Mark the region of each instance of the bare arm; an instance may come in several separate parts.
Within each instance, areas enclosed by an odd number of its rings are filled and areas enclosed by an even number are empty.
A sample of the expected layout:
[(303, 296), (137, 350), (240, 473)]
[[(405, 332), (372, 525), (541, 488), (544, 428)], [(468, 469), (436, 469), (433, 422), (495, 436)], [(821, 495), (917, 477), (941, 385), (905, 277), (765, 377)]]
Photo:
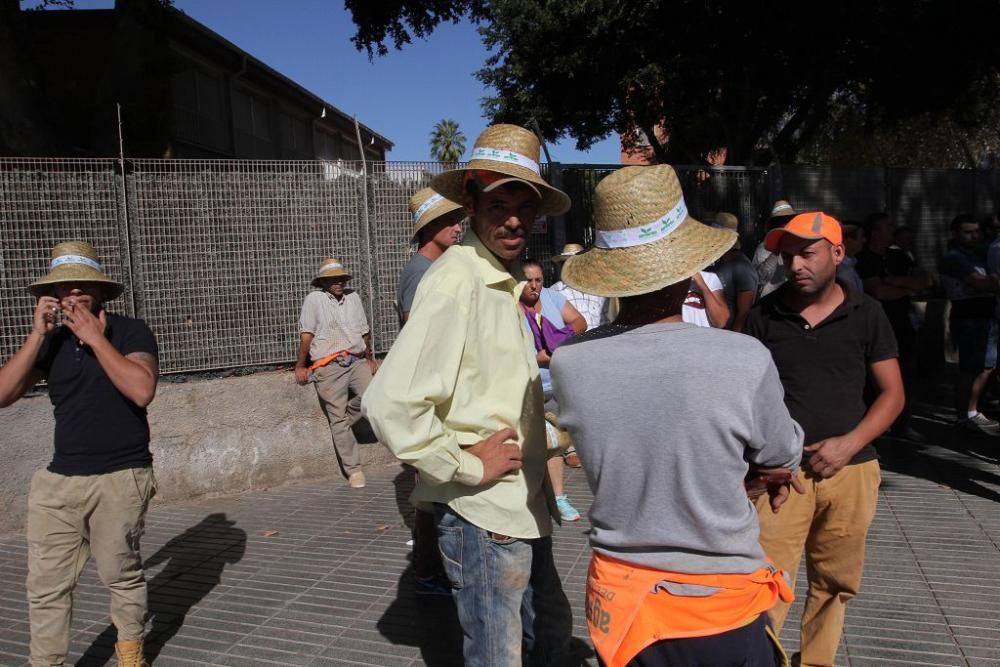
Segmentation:
[(700, 272), (692, 275), (692, 281), (696, 284), (698, 289), (702, 295), (705, 306), (707, 316), (712, 327), (717, 328), (723, 328), (727, 324), (730, 314), (728, 304), (726, 303), (723, 290), (710, 290)]
[(58, 306), (58, 301), (52, 297), (40, 297), (33, 315), (33, 327), (24, 343), (0, 370), (0, 407), (7, 407), (21, 398), (28, 390), (42, 379), (42, 373), (34, 367), (46, 336), (54, 330), (54, 311)]
[(575, 333), (579, 334), (586, 330), (587, 326), (586, 320), (569, 301), (566, 301), (561, 310), (561, 315), (565, 323), (573, 328)]
[(808, 445), (804, 450), (812, 453), (808, 463), (813, 472), (823, 477), (831, 477), (841, 470), (855, 454), (889, 428), (903, 409), (905, 398), (904, 389), (898, 361), (894, 358), (870, 364), (869, 371), (879, 391), (879, 395), (857, 426), (846, 434)]
[(865, 292), (874, 298), (881, 301), (889, 301), (898, 299), (912, 295), (915, 289), (905, 287), (900, 284), (889, 284), (882, 277), (874, 276), (863, 281)]
[(106, 327), (106, 312), (102, 309), (96, 317), (87, 309), (72, 303), (69, 309), (64, 309), (64, 322), (81, 343), (90, 347), (101, 366), (116, 389), (132, 402), (141, 407), (147, 407), (154, 398), (158, 380), (158, 366), (156, 357), (150, 353), (138, 352), (122, 355), (112, 344), (104, 334)]
[(302, 332), (300, 335), (300, 342), (296, 360), (295, 371), (296, 380), (298, 384), (303, 385), (307, 382), (309, 374), (309, 370), (306, 366), (306, 362), (314, 334), (309, 332)]
[(713, 328), (724, 328), (729, 319), (730, 313), (728, 305), (725, 300), (723, 290), (717, 290), (715, 291), (707, 291), (703, 293), (707, 316)]
[(752, 308), (755, 296), (755, 291), (745, 291), (737, 293), (736, 306), (736, 312), (731, 329), (736, 332), (742, 333), (747, 319)]
[(985, 293), (995, 294), (1000, 292), (1000, 276), (996, 275), (987, 275), (975, 273), (971, 273), (964, 278), (963, 282), (967, 285)]

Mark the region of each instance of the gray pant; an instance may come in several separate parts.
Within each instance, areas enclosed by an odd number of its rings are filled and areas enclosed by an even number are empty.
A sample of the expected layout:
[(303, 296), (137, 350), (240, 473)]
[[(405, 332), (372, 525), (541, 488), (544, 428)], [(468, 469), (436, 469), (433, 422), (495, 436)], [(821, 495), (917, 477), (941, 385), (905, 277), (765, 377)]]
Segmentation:
[(361, 470), (356, 438), (351, 428), (361, 417), (361, 397), (372, 379), (368, 364), (363, 360), (359, 360), (346, 367), (341, 366), (335, 362), (315, 370), (313, 374), (318, 398), (330, 425), (334, 447), (343, 472), (347, 476)]

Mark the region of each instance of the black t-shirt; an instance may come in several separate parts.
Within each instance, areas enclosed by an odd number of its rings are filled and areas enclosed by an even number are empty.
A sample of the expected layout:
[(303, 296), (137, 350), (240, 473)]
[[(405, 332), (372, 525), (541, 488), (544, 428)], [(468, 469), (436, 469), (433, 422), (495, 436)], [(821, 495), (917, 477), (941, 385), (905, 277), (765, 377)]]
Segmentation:
[[(856, 271), (863, 281), (873, 277), (883, 278), (887, 276), (896, 276), (903, 277), (911, 275), (916, 266), (915, 261), (907, 252), (899, 248), (889, 247), (884, 254), (878, 254), (866, 249), (858, 253), (857, 258)], [(912, 330), (912, 323), (910, 316), (911, 299), (908, 295), (896, 299), (880, 301), (893, 329), (897, 334)]]
[[(898, 357), (896, 340), (883, 309), (878, 302), (844, 283), (837, 282), (845, 291), (846, 299), (823, 321), (813, 328), (796, 312), (789, 310), (782, 301), (789, 288), (787, 284), (766, 297), (750, 312), (744, 332), (759, 339), (771, 352), (785, 391), (785, 403), (791, 415), (804, 429), (806, 445), (844, 434), (855, 428), (868, 410), (863, 396), (870, 364)], [(850, 464), (866, 462), (876, 457), (874, 449), (869, 443), (851, 459)]]
[[(68, 327), (62, 327), (46, 339), (35, 366), (46, 375), (55, 418), (55, 452), (48, 471), (65, 475), (82, 475), (97, 474), (150, 465), (153, 459), (149, 449), (149, 428), (145, 410), (121, 394), (111, 381), (88, 346), (80, 346)], [(105, 334), (115, 348), (124, 355), (142, 351), (158, 357), (158, 348), (151, 330), (140, 320), (108, 313)]]

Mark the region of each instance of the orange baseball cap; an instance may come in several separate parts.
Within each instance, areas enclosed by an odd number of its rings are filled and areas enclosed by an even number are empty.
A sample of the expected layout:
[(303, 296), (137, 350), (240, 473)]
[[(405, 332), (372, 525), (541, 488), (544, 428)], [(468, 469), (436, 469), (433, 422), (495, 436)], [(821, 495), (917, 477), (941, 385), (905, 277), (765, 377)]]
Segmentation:
[(839, 221), (831, 216), (821, 212), (809, 212), (796, 215), (784, 226), (770, 231), (765, 238), (765, 246), (768, 251), (776, 252), (785, 234), (791, 234), (799, 238), (810, 240), (825, 239), (835, 245), (840, 245), (843, 241), (842, 229)]

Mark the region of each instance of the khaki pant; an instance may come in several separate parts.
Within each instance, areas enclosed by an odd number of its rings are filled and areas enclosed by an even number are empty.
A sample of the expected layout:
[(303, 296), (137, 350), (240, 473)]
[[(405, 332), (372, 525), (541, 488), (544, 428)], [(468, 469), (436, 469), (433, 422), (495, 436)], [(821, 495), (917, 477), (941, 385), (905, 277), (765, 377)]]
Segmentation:
[(111, 619), (118, 631), (118, 640), (142, 639), (147, 608), (147, 591), (139, 549), (148, 502), (156, 491), (152, 468), (146, 467), (95, 475), (65, 476), (43, 470), (35, 473), (31, 482), (27, 528), (28, 556), (27, 598), (29, 605), (31, 666), (62, 666), (69, 647), (73, 592), (86, 562), (93, 555), (101, 579), (111, 592)]
[[(801, 622), (801, 642), (800, 655), (802, 667), (833, 666), (843, 627), (847, 602), (858, 594), (862, 580), (866, 537), (875, 513), (881, 476), (878, 460), (847, 466), (831, 478), (818, 480), (799, 475), (806, 489), (804, 496), (793, 492), (777, 514), (770, 510), (766, 493), (757, 500), (761, 530), (760, 541), (766, 554), (780, 568), (786, 571), (794, 582), (803, 548), (806, 555), (807, 577), (809, 587)], [(790, 605), (779, 601), (770, 614), (776, 630), (780, 632)]]
[(330, 426), (334, 448), (344, 474), (348, 476), (361, 469), (356, 438), (351, 428), (361, 417), (361, 397), (373, 378), (366, 361), (359, 359), (346, 368), (334, 362), (315, 370), (313, 374), (317, 394)]

